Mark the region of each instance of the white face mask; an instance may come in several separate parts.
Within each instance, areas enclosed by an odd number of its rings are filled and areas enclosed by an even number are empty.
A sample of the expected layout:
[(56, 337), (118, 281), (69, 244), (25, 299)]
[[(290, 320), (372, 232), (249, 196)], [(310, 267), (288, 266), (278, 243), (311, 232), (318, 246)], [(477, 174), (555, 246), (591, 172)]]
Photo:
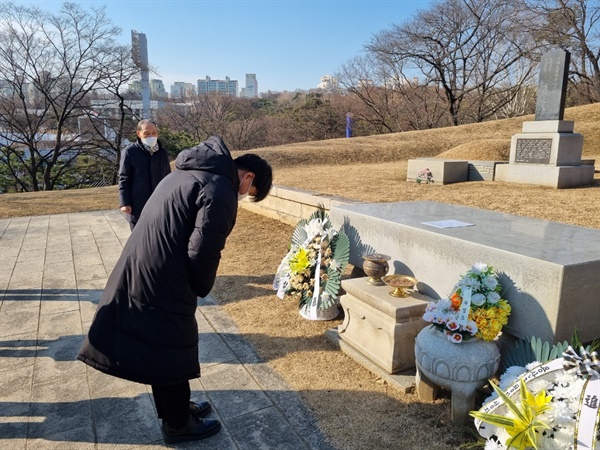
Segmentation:
[(240, 194), (238, 191), (238, 201), (240, 201), (246, 198), (249, 194), (249, 192), (252, 186), (253, 179), (251, 179), (251, 182), (246, 193), (244, 194)]
[(153, 147), (157, 142), (157, 137), (146, 137), (141, 139), (142, 142), (149, 147)]

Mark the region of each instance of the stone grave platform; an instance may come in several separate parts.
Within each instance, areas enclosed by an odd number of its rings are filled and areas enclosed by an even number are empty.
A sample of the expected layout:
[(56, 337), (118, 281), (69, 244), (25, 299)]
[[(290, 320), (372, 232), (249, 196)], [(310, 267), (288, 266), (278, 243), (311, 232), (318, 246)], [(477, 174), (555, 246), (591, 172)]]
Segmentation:
[[(350, 263), (362, 268), (362, 254), (374, 252), (384, 253), (392, 256), (389, 273), (400, 273), (413, 276), (419, 280), (418, 292), (436, 299), (449, 296), (456, 282), (476, 262), (482, 262), (495, 267), (504, 290), (502, 297), (508, 299), (512, 307), (512, 314), (504, 331), (514, 336), (523, 337), (535, 336), (552, 342), (569, 340), (576, 326), (584, 342), (597, 337), (600, 312), (600, 230), (523, 217), (491, 211), (435, 202), (419, 201), (411, 202), (331, 206), (330, 216), (336, 228), (343, 224), (351, 242)], [(465, 227), (439, 228), (423, 223), (453, 220), (473, 224)]]
[(465, 160), (455, 160), (436, 158), (420, 158), (408, 160), (407, 173), (407, 181), (416, 183), (418, 174), (420, 171), (427, 168), (431, 172), (434, 183), (443, 184), (448, 184), (467, 181), (468, 177), (468, 162)]

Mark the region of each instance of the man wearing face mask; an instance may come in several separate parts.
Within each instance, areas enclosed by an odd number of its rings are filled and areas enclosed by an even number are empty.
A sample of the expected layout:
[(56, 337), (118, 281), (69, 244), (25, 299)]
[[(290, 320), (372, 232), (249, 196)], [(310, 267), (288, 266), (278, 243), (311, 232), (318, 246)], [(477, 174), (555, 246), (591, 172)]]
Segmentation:
[(198, 297), (206, 297), (213, 287), (223, 247), (236, 221), (238, 201), (248, 195), (256, 202), (263, 200), (268, 194), (272, 185), (272, 169), (264, 159), (254, 154), (245, 154), (233, 160), (224, 142), (218, 136), (213, 136), (197, 146), (180, 152), (176, 160), (176, 170), (163, 179), (148, 201), (109, 278), (88, 333), (78, 355), (79, 360), (109, 375), (151, 385), (158, 416), (163, 421), (161, 430), (166, 444), (206, 438), (219, 431), (221, 425), (218, 420), (204, 418), (212, 408), (208, 402), (191, 402), (189, 380), (200, 376), (198, 353), (198, 328), (195, 316)]
[(152, 120), (144, 119), (139, 122), (137, 128), (137, 141), (122, 152), (119, 171), (119, 195), (120, 209), (126, 216), (132, 230), (136, 224), (145, 205), (158, 183), (171, 172), (167, 153), (158, 140), (158, 132), (156, 124)]

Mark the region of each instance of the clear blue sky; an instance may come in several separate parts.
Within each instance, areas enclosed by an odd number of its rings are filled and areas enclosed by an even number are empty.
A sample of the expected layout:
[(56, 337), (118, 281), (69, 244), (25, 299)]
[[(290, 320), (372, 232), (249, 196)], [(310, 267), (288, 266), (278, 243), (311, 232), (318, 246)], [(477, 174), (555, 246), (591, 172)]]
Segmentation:
[[(132, 29), (146, 34), (150, 64), (158, 71), (150, 77), (162, 79), (168, 92), (173, 81), (182, 81), (194, 84), (201, 78), (224, 79), (227, 75), (233, 80), (238, 80), (240, 88), (245, 86), (245, 73), (256, 73), (260, 92), (316, 88), (322, 75), (335, 73), (342, 64), (360, 53), (373, 34), (409, 19), (416, 11), (427, 7), (432, 0), (361, 1), (341, 0), (230, 0), (148, 1), (120, 0), (90, 1), (74, 1), (84, 6), (106, 6), (106, 14), (123, 32), (120, 39), (124, 43), (129, 43)], [(51, 0), (26, 1), (18, 0), (19, 4), (34, 5), (46, 10), (57, 11), (63, 2)]]

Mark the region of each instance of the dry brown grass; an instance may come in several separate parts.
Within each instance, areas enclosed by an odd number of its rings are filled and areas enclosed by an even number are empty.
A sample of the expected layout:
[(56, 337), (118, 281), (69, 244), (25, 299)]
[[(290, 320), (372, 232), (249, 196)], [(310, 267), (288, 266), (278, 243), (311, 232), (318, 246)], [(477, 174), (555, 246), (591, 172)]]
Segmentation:
[[(366, 137), (344, 138), (293, 144), (250, 150), (267, 158), (276, 169), (304, 165), (349, 165), (359, 163), (393, 162), (420, 157), (434, 157), (450, 150), (453, 158), (487, 160), (508, 160), (511, 136), (522, 131), (522, 122), (534, 120), (533, 116), (522, 117), (461, 126), (381, 135)], [(600, 103), (565, 109), (565, 120), (575, 120), (575, 131), (584, 135), (584, 158), (591, 159), (600, 155), (600, 126)], [(277, 173), (277, 184), (285, 184)], [(464, 155), (454, 148), (461, 148), (466, 151)], [(503, 156), (503, 158), (490, 158), (490, 156)], [(491, 148), (498, 152), (488, 153)], [(233, 152), (240, 155), (245, 152)]]
[[(336, 448), (351, 449), (379, 448), (426, 449), (456, 449), (459, 444), (473, 439), (467, 431), (450, 427), (448, 398), (441, 398), (434, 404), (422, 404), (415, 396), (399, 394), (331, 345), (325, 338), (324, 330), (338, 325), (342, 321), (318, 322), (306, 321), (299, 316), (296, 305), (276, 298), (272, 289), (273, 276), (281, 259), (286, 253), (292, 230), (290, 226), (240, 210), (237, 225), (227, 243), (213, 294), (262, 357), (295, 389), (299, 391), (318, 419), (320, 427)], [(462, 183), (451, 185), (421, 185), (405, 182), (407, 161), (411, 158), (437, 156), (456, 159), (507, 160), (511, 135), (521, 131), (521, 123), (532, 116), (460, 127), (378, 136), (306, 143), (255, 150), (271, 162), (275, 170), (276, 183), (369, 202), (386, 201), (432, 200), (476, 207), (600, 229), (600, 179), (598, 173), (593, 185), (585, 188), (558, 190), (544, 187), (492, 182)], [(113, 209), (118, 206), (116, 187), (87, 190), (1, 195), (0, 217), (49, 214), (100, 209)], [(585, 135), (584, 158), (600, 160), (600, 104), (567, 109), (566, 119), (576, 121), (576, 131)]]
[(472, 440), (472, 436), (465, 430), (450, 427), (449, 398), (441, 398), (433, 404), (422, 404), (416, 396), (400, 394), (329, 343), (323, 334), (326, 330), (341, 324), (341, 320), (323, 322), (306, 320), (300, 317), (295, 302), (283, 301), (276, 297), (272, 288), (273, 276), (282, 257), (286, 254), (293, 228), (240, 209), (236, 226), (228, 240), (213, 293), (225, 310), (237, 325), (241, 333), (249, 339), (261, 357), (285, 379), (294, 390), (299, 391), (318, 419), (320, 427), (337, 449), (374, 449), (395, 448), (420, 450), (425, 449), (456, 449), (460, 443)]

